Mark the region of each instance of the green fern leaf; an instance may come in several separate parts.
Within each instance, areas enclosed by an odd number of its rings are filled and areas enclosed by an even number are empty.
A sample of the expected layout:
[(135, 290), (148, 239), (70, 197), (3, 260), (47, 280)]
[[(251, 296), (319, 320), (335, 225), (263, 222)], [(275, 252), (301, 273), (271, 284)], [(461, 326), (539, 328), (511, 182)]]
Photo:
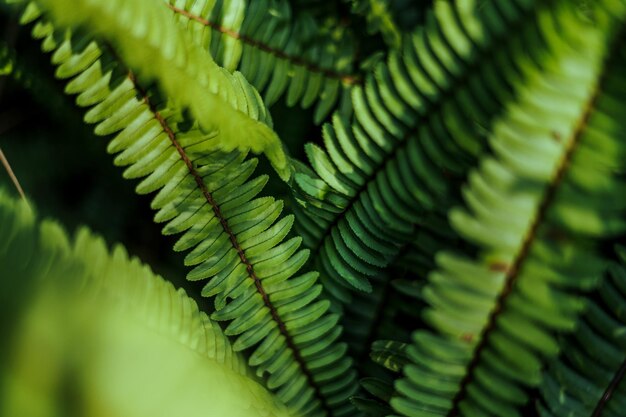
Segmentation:
[(615, 236), (626, 231), (626, 223), (622, 220), (626, 199), (610, 197), (622, 188), (614, 172), (625, 152), (621, 133), (614, 128), (624, 111), (621, 101), (609, 98), (625, 94), (623, 85), (615, 83), (620, 69), (619, 57), (604, 63), (605, 56), (623, 57), (621, 45), (614, 51), (606, 51), (606, 44), (615, 44), (615, 28), (622, 25), (626, 10), (625, 3), (607, 1), (594, 5), (593, 23), (581, 17), (575, 8), (566, 2), (539, 17), (542, 37), (549, 40), (551, 48), (539, 65), (528, 58), (518, 58), (517, 64), (528, 81), (520, 91), (517, 100), (508, 105), (504, 116), (494, 123), (490, 144), (493, 154), (483, 157), (478, 168), (472, 171), (464, 195), (467, 208), (450, 210), (451, 223), (460, 235), (481, 248), (475, 259), (448, 253), (437, 254), (438, 271), (431, 274), (422, 295), (430, 305), (423, 317), (436, 333), (421, 329), (415, 333), (408, 354), (412, 363), (404, 368), (405, 378), (395, 383), (398, 395), (390, 401), (396, 411), (407, 416), (448, 415), (520, 416), (519, 407), (529, 400), (525, 388), (540, 385), (543, 365), (560, 350), (554, 332), (572, 331), (585, 303), (576, 293), (594, 288), (606, 263), (598, 246), (599, 238)]
[[(313, 171), (296, 164), (295, 197), (303, 208), (297, 212), (299, 232), (311, 250), (325, 288), (340, 304), (350, 301), (349, 288), (371, 291), (370, 279), (396, 258), (402, 248), (413, 239), (415, 227), (433, 216), (439, 216), (458, 201), (456, 188), (485, 146), (485, 128), (502, 109), (503, 103), (512, 95), (519, 76), (511, 67), (508, 56), (525, 53), (519, 42), (535, 32), (537, 24), (533, 1), (479, 3), (474, 1), (456, 3), (437, 1), (427, 16), (425, 25), (406, 38), (400, 51), (392, 51), (386, 61), (379, 63), (363, 85), (352, 90), (353, 114), (349, 117), (334, 114), (332, 124), (324, 127), (325, 152), (313, 146), (309, 146), (308, 155)], [(549, 2), (537, 8), (548, 7)]]
[[(0, 392), (0, 414), (5, 415), (59, 415), (70, 410), (78, 415), (132, 415), (136, 416), (184, 414), (188, 416), (236, 414), (242, 416), (288, 416), (285, 407), (275, 400), (252, 376), (243, 359), (235, 352), (218, 325), (198, 310), (196, 303), (135, 259), (131, 259), (120, 245), (110, 253), (101, 239), (82, 228), (71, 241), (59, 225), (50, 221), (37, 222), (33, 213), (25, 203), (12, 200), (0, 189), (0, 266), (2, 294), (21, 299), (19, 308), (21, 317), (13, 318), (22, 325), (14, 329), (8, 343), (4, 339), (2, 346), (12, 349), (9, 363), (2, 361), (3, 381)], [(58, 394), (64, 390), (78, 396), (71, 401)], [(41, 362), (41, 348), (45, 349), (45, 364)]]

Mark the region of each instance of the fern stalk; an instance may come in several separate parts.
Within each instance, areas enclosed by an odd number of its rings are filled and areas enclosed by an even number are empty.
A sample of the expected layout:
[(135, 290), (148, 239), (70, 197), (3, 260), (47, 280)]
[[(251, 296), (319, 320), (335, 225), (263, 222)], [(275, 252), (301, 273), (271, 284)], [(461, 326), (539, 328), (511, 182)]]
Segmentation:
[(626, 359), (625, 359), (618, 370), (605, 391), (593, 412), (592, 417), (600, 417), (602, 414), (606, 405), (612, 398), (617, 388), (621, 383), (626, 375)]

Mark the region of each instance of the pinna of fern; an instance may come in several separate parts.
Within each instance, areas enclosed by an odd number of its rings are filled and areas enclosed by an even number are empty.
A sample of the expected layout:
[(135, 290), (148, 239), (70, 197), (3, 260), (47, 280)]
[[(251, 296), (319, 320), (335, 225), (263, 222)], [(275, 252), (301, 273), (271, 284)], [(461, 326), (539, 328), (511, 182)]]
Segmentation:
[[(237, 338), (232, 346), (238, 351), (250, 349), (249, 362), (261, 377), (268, 373), (267, 384), (293, 412), (303, 415), (346, 415), (354, 412), (348, 398), (357, 387), (351, 361), (345, 354), (345, 344), (336, 342), (342, 330), (336, 326), (337, 315), (327, 313), (328, 302), (319, 298), (321, 287), (316, 282), (317, 273), (309, 272), (295, 276), (308, 257), (308, 250), (298, 250), (300, 239), (295, 237), (283, 242), (294, 219), (290, 216), (278, 220), (284, 204), (270, 197), (253, 198), (262, 190), (268, 176), (250, 179), (256, 165), (256, 159), (246, 160), (245, 152), (224, 153), (214, 144), (221, 132), (204, 132), (192, 123), (191, 129), (183, 129), (183, 117), (178, 107), (171, 102), (161, 102), (139, 83), (115, 54), (110, 53), (87, 36), (55, 33), (51, 24), (39, 20), (33, 28), (34, 35), (43, 39), (44, 49), (53, 52), (52, 60), (57, 66), (57, 76), (70, 79), (66, 91), (77, 95), (77, 104), (90, 107), (85, 117), (88, 122), (97, 123), (96, 134), (117, 134), (110, 143), (109, 150), (118, 154), (116, 163), (128, 167), (124, 175), (128, 178), (147, 177), (136, 187), (139, 194), (160, 190), (151, 204), (158, 212), (154, 220), (167, 223), (163, 230), (165, 234), (183, 233), (174, 250), (191, 250), (184, 260), (186, 264), (195, 266), (187, 278), (194, 280), (210, 278), (202, 293), (214, 298), (215, 311), (211, 318), (229, 323), (224, 333)], [(31, 21), (40, 17), (37, 8), (31, 3), (23, 20)]]

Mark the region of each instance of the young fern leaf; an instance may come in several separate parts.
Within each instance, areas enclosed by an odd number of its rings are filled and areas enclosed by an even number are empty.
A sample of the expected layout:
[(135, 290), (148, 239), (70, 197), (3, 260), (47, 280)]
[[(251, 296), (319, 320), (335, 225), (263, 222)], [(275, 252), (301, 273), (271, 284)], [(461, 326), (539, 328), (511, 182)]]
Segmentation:
[(332, 123), (324, 126), (325, 151), (311, 143), (306, 149), (314, 172), (296, 164), (295, 195), (303, 207), (297, 214), (299, 232), (313, 252), (313, 259), (321, 275), (325, 289), (341, 302), (350, 300), (349, 287), (370, 292), (369, 278), (377, 275), (396, 258), (401, 248), (412, 240), (414, 225), (426, 222), (432, 214), (445, 213), (458, 199), (455, 186), (484, 149), (483, 130), (501, 110), (503, 104), (512, 94), (519, 75), (510, 62), (512, 53), (527, 53), (520, 44), (532, 37), (534, 50), (543, 50), (543, 40), (533, 40), (538, 26), (537, 15), (554, 1), (550, 1), (535, 5), (533, 0), (518, 0), (506, 2), (490, 2), (477, 9), (476, 1), (451, 2), (438, 0), (427, 16), (426, 24), (406, 39), (401, 50), (392, 52), (386, 62), (379, 63), (372, 74), (366, 77), (364, 86), (352, 88), (353, 113), (350, 118), (335, 114)]
[[(131, 259), (120, 245), (110, 253), (102, 239), (82, 228), (71, 242), (61, 227), (51, 221), (37, 222), (33, 213), (25, 204), (11, 199), (0, 189), (0, 263), (2, 295), (11, 287), (11, 296), (21, 298), (22, 318), (14, 319), (24, 324), (8, 340), (13, 342), (15, 354), (4, 370), (10, 375), (0, 389), (0, 412), (4, 415), (32, 415), (33, 402), (60, 409), (50, 415), (61, 415), (67, 399), (59, 398), (64, 389), (69, 389), (80, 398), (73, 398), (80, 410), (72, 410), (78, 415), (96, 415), (98, 409), (114, 415), (170, 415), (180, 413), (190, 416), (235, 414), (242, 417), (287, 416), (287, 409), (255, 380), (242, 357), (235, 352), (218, 325), (198, 310), (195, 302), (135, 259)], [(36, 381), (31, 380), (33, 353), (41, 354), (30, 345), (29, 323), (46, 322), (46, 333), (39, 330), (36, 342), (46, 347), (46, 366), (36, 372)], [(42, 393), (41, 380), (53, 385), (49, 391)], [(79, 385), (66, 388), (70, 374)]]
[[(622, 384), (626, 371), (626, 339), (624, 331), (626, 327), (626, 315), (623, 311), (623, 307), (626, 303), (626, 270), (623, 265), (615, 263), (610, 265), (607, 275), (602, 281), (596, 292), (596, 297), (588, 302), (587, 309), (580, 321), (574, 334), (558, 341), (562, 349), (561, 357), (550, 364), (544, 373), (540, 391), (543, 399), (538, 405), (540, 417), (554, 417), (564, 415), (592, 417), (618, 417), (626, 407), (626, 385)], [(625, 60), (622, 54), (622, 65)]]
[(287, 156), (280, 140), (271, 127), (271, 118), (259, 95), (239, 73), (232, 74), (217, 65), (208, 54), (190, 40), (190, 36), (175, 23), (167, 9), (152, 0), (118, 1), (89, 0), (77, 3), (72, 0), (40, 0), (52, 13), (59, 24), (74, 26), (89, 24), (90, 31), (114, 42), (115, 46), (129, 67), (139, 71), (140, 75), (157, 79), (162, 89), (170, 99), (189, 109), (202, 128), (208, 132), (218, 130), (220, 134), (213, 144), (226, 151), (238, 149), (244, 152), (250, 150), (256, 153), (264, 152), (283, 180), (287, 181), (292, 174)]
[(288, 1), (256, 0), (252, 1), (234, 0), (209, 1), (169, 0), (169, 8), (176, 13), (178, 21), (185, 25), (192, 38), (210, 52), (217, 62), (229, 71), (239, 70), (264, 96), (264, 103), (269, 106), (286, 94), (287, 106), (293, 106), (299, 102), (305, 109), (317, 102), (314, 117), (316, 123), (321, 122), (335, 107), (339, 96), (341, 102), (349, 100), (349, 92), (352, 86), (360, 83), (360, 78), (353, 74), (354, 41), (345, 28), (319, 24), (310, 15), (303, 13), (294, 15)]
[[(34, 36), (43, 38), (44, 50), (53, 51), (52, 60), (57, 66), (57, 76), (71, 79), (65, 88), (68, 93), (77, 94), (77, 104), (90, 107), (85, 117), (88, 123), (98, 123), (95, 129), (98, 134), (116, 134), (107, 150), (117, 154), (115, 164), (128, 167), (124, 173), (127, 178), (143, 178), (136, 191), (142, 194), (158, 191), (151, 206), (158, 211), (154, 220), (165, 223), (163, 234), (183, 233), (174, 250), (190, 250), (185, 259), (185, 264), (195, 266), (187, 277), (192, 280), (209, 279), (202, 294), (214, 297), (215, 310), (212, 319), (229, 322), (224, 333), (237, 338), (232, 347), (238, 351), (250, 349), (249, 364), (256, 368), (259, 377), (268, 372), (267, 384), (294, 413), (304, 416), (351, 415), (355, 411), (347, 399), (357, 388), (351, 359), (345, 355), (347, 346), (336, 341), (341, 333), (337, 315), (328, 313), (329, 302), (320, 299), (321, 286), (316, 283), (317, 272), (309, 272), (295, 276), (308, 258), (308, 250), (299, 250), (301, 239), (297, 237), (284, 241), (293, 223), (293, 215), (279, 219), (284, 204), (269, 197), (257, 198), (267, 180), (266, 176), (251, 179), (257, 160), (245, 160), (245, 154), (239, 152), (223, 153), (213, 146), (221, 132), (205, 133), (195, 125), (184, 131), (180, 109), (171, 103), (160, 103), (147, 91), (138, 85), (135, 76), (90, 38), (55, 35), (51, 25), (39, 21), (33, 29)], [(30, 21), (38, 17), (37, 9), (29, 8), (23, 20)]]
[(606, 44), (615, 44), (615, 29), (622, 26), (626, 11), (626, 2), (609, 0), (595, 3), (592, 10), (593, 21), (586, 19), (568, 1), (540, 15), (540, 35), (549, 45), (548, 53), (540, 56), (519, 55), (514, 63), (528, 81), (520, 90), (518, 99), (507, 106), (504, 116), (494, 123), (490, 143), (493, 154), (483, 157), (479, 167), (470, 173), (468, 183), (463, 192), (467, 208), (451, 210), (451, 223), (460, 235), (481, 249), (475, 259), (444, 252), (437, 255), (438, 270), (431, 275), (422, 295), (430, 305), (424, 313), (424, 319), (435, 331), (420, 330), (415, 333), (408, 354), (412, 363), (404, 367), (405, 377), (394, 385), (399, 394), (390, 401), (395, 411), (407, 416), (520, 416), (519, 407), (528, 401), (526, 388), (539, 385), (543, 365), (560, 350), (554, 332), (572, 331), (585, 304), (579, 293), (594, 288), (606, 263), (598, 246), (601, 238), (613, 237), (626, 231), (624, 187), (616, 175), (623, 167), (626, 146), (618, 126), (624, 114), (624, 105), (611, 97), (622, 97), (626, 91), (619, 77), (621, 68), (613, 58), (617, 50), (607, 51)]

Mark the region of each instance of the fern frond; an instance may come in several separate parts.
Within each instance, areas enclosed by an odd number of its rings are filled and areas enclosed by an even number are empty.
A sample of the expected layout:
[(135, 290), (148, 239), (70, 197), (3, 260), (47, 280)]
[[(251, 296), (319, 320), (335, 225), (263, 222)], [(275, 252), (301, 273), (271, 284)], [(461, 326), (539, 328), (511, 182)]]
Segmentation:
[(285, 181), (292, 175), (288, 160), (280, 140), (271, 127), (271, 118), (259, 95), (239, 73), (232, 74), (217, 65), (207, 52), (192, 42), (189, 35), (176, 24), (167, 9), (152, 0), (122, 1), (110, 1), (94, 0), (77, 3), (71, 0), (40, 0), (50, 10), (59, 24), (74, 26), (89, 24), (90, 31), (112, 41), (128, 66), (143, 76), (156, 78), (168, 97), (183, 106), (189, 108), (194, 117), (205, 131), (220, 131), (219, 135), (213, 144), (226, 151), (236, 149), (258, 153), (264, 152), (276, 170)]
[(620, 0), (595, 3), (591, 22), (567, 2), (540, 17), (540, 34), (551, 48), (538, 62), (527, 56), (516, 57), (516, 65), (527, 79), (516, 100), (508, 104), (504, 115), (494, 123), (490, 145), (493, 155), (484, 155), (478, 168), (472, 171), (463, 192), (466, 208), (450, 210), (450, 222), (460, 235), (480, 248), (475, 258), (448, 253), (437, 254), (438, 271), (432, 273), (423, 294), (429, 305), (423, 317), (435, 332), (420, 330), (415, 333), (408, 354), (412, 363), (404, 368), (405, 377), (394, 385), (399, 394), (390, 401), (396, 411), (407, 416), (454, 416), (458, 415), (521, 416), (518, 407), (528, 401), (526, 389), (540, 384), (542, 366), (560, 351), (555, 332), (572, 331), (585, 304), (579, 293), (593, 289), (606, 263), (599, 245), (601, 239), (616, 236), (626, 230), (623, 218), (626, 202), (621, 196), (623, 187), (617, 175), (623, 171), (623, 160), (626, 150), (623, 134), (618, 126), (626, 111), (622, 101), (626, 90), (619, 74), (624, 63), (623, 35), (615, 35), (616, 28), (624, 26), (626, 4)]
[[(100, 407), (115, 415), (128, 415), (130, 409), (137, 415), (163, 414), (181, 412), (189, 416), (230, 412), (243, 416), (287, 416), (287, 411), (252, 377), (244, 359), (235, 352), (218, 325), (198, 310), (195, 302), (135, 259), (131, 259), (120, 245), (110, 253), (102, 239), (82, 228), (71, 242), (59, 225), (50, 221), (38, 223), (27, 205), (11, 199), (0, 189), (0, 264), (2, 293), (22, 299), (22, 328), (14, 330), (15, 356), (6, 370), (12, 375), (0, 393), (1, 415), (28, 415), (29, 403), (41, 401), (38, 405), (65, 401), (57, 396), (63, 387), (52, 387), (49, 398), (29, 397), (25, 404), (23, 389), (37, 396), (41, 381), (29, 381), (28, 364), (41, 351), (28, 345), (29, 326), (37, 320), (46, 320), (48, 333), (54, 332), (54, 342), (41, 332), (36, 341), (46, 347), (47, 366), (39, 370), (38, 377), (58, 377), (57, 383), (62, 385), (70, 373), (81, 384), (72, 388), (79, 396), (83, 412), (92, 413)], [(154, 401), (160, 391), (170, 402)], [(146, 390), (136, 390), (137, 383), (149, 384)], [(127, 360), (138, 351), (143, 360)], [(68, 369), (55, 369), (53, 364), (59, 362)], [(154, 380), (154, 369), (158, 369), (159, 378)], [(123, 394), (126, 390), (135, 394), (127, 397)]]
[(304, 109), (317, 102), (313, 120), (319, 124), (335, 106), (338, 98), (345, 102), (352, 86), (360, 83), (360, 77), (354, 74), (354, 41), (345, 27), (330, 24), (322, 25), (306, 13), (294, 14), (287, 0), (274, 1), (266, 0), (244, 1), (239, 0), (209, 1), (169, 0), (169, 8), (177, 14), (178, 18), (195, 40), (211, 53), (218, 63), (230, 71), (239, 70), (264, 96), (264, 103), (269, 106), (285, 94), (288, 107), (300, 103)]
[(352, 92), (354, 114), (348, 118), (335, 113), (332, 124), (324, 125), (324, 150), (310, 143), (307, 152), (313, 171), (297, 165), (294, 179), (297, 185), (295, 196), (303, 207), (298, 214), (299, 232), (313, 252), (313, 257), (326, 289), (342, 303), (350, 299), (348, 287), (370, 292), (370, 277), (375, 276), (395, 259), (403, 246), (412, 240), (415, 228), (432, 216), (440, 216), (458, 200), (457, 186), (485, 147), (485, 128), (501, 110), (504, 102), (513, 95), (519, 71), (511, 61), (516, 55), (525, 54), (528, 48), (538, 55), (545, 47), (545, 40), (535, 38), (539, 19), (553, 2), (543, 2), (535, 8), (533, 0), (506, 2), (491, 2), (478, 9), (476, 1), (454, 3), (438, 0), (426, 19), (426, 24), (405, 40), (401, 51), (392, 52), (386, 62), (380, 62), (362, 87), (355, 87)]
[(543, 381), (539, 389), (542, 395), (542, 402), (538, 404), (541, 417), (551, 417), (565, 415), (573, 416), (614, 417), (621, 415), (626, 407), (626, 386), (620, 384), (626, 373), (626, 315), (623, 311), (623, 307), (626, 303), (626, 270), (623, 265), (615, 263), (610, 265), (608, 273), (597, 290), (596, 297), (590, 299), (585, 313), (582, 317), (573, 335), (558, 341), (562, 349), (561, 357), (552, 363), (544, 373)]
[[(331, 415), (351, 415), (354, 411), (347, 398), (357, 389), (351, 359), (347, 357), (345, 344), (336, 342), (342, 330), (336, 326), (338, 315), (328, 313), (328, 302), (320, 299), (321, 286), (316, 283), (317, 272), (309, 272), (295, 276), (308, 258), (308, 250), (299, 250), (301, 238), (295, 237), (285, 241), (293, 222), (293, 215), (279, 219), (284, 204), (270, 197), (257, 197), (267, 180), (266, 175), (251, 179), (257, 161), (240, 152), (222, 153), (212, 144), (222, 132), (204, 133), (194, 122), (188, 128), (179, 108), (170, 102), (162, 103), (139, 84), (133, 73), (89, 38), (54, 35), (53, 27), (41, 21), (34, 26), (34, 36), (43, 38), (44, 49), (53, 51), (52, 60), (57, 66), (57, 77), (70, 78), (66, 91), (77, 95), (77, 104), (90, 108), (85, 117), (88, 123), (97, 123), (96, 133), (103, 135), (116, 134), (107, 150), (118, 154), (114, 163), (128, 167), (123, 175), (127, 178), (143, 178), (136, 191), (142, 194), (158, 191), (152, 203), (156, 222), (166, 222), (163, 234), (183, 234), (173, 248), (179, 251), (190, 250), (185, 259), (186, 264), (194, 267), (187, 277), (192, 280), (209, 279), (202, 295), (214, 297), (215, 311), (211, 318), (228, 323), (225, 333), (236, 338), (233, 346), (236, 351), (248, 350), (250, 365), (256, 368), (259, 376), (269, 374), (266, 383), (293, 412), (304, 416)], [(31, 12), (26, 16), (33, 20), (38, 14)]]

